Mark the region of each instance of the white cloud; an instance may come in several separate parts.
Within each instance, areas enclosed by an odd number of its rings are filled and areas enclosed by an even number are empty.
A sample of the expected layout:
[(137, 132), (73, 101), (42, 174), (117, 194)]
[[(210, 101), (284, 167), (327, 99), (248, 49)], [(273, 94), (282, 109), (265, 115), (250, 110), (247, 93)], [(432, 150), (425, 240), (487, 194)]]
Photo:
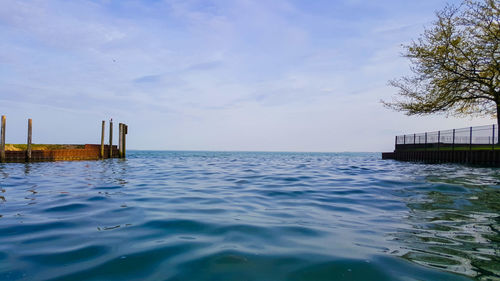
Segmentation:
[[(441, 117), (416, 119), (386, 110), (379, 103), (380, 98), (389, 98), (396, 91), (386, 86), (386, 81), (407, 72), (407, 61), (399, 57), (400, 45), (419, 34), (422, 25), (432, 19), (432, 10), (443, 5), (444, 1), (425, 1), (406, 10), (401, 2), (364, 3), (357, 1), (320, 1), (306, 5), (299, 1), (213, 1), (191, 0), (187, 1), (97, 1), (9, 1), (0, 6), (0, 103), (9, 120), (36, 116), (40, 142), (66, 137), (51, 129), (53, 119), (57, 119), (57, 125), (71, 129), (70, 122), (76, 122), (80, 128), (70, 141), (75, 142), (92, 142), (86, 136), (92, 135), (99, 120), (111, 117), (129, 123), (132, 133), (129, 137), (131, 147), (157, 149), (274, 150), (327, 151), (359, 151), (391, 149), (393, 134), (402, 131), (422, 130), (440, 123), (440, 128), (487, 122), (479, 119), (472, 122)], [(12, 141), (22, 142), (24, 131), (12, 132)]]

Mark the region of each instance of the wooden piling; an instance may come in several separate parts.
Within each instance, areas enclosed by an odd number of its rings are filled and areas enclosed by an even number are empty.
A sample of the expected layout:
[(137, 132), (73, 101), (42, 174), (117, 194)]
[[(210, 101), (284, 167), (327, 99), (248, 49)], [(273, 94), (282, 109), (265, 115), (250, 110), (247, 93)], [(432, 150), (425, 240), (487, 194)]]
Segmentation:
[(0, 161), (3, 162), (5, 161), (5, 137), (6, 131), (5, 133), (6, 127), (6, 119), (5, 115), (2, 115), (1, 120), (1, 128), (0, 147)]
[(105, 134), (105, 122), (103, 119), (102, 123), (101, 138), (100, 154), (100, 158), (103, 159), (104, 159), (105, 155), (104, 154), (104, 150)]
[(123, 158), (123, 149), (122, 145), (123, 131), (123, 123), (119, 123), (119, 136), (118, 143), (119, 157), (122, 158)]
[(109, 137), (109, 158), (112, 158), (112, 149), (113, 151), (112, 147), (113, 133), (113, 123), (112, 119), (110, 119), (110, 123), (109, 128), (110, 126)]
[(29, 162), (31, 161), (32, 151), (32, 118), (28, 119), (28, 129), (27, 144), (26, 157), (26, 161)]
[(122, 148), (123, 158), (127, 157), (126, 156), (126, 136), (128, 132), (128, 125), (124, 124), (123, 127), (124, 127), (123, 129), (122, 144)]

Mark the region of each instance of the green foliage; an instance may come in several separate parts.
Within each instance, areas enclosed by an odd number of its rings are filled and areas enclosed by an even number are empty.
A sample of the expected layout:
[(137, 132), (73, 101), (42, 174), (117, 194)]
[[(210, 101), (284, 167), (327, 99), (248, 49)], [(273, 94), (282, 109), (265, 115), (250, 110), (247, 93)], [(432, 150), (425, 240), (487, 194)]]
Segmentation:
[(448, 6), (443, 10), (436, 13), (437, 19), (417, 40), (406, 46), (404, 56), (410, 59), (413, 75), (390, 81), (389, 84), (399, 89), (398, 96), (392, 102), (382, 101), (385, 106), (398, 111), (404, 112), (408, 115), (417, 115), (437, 113), (460, 116), (469, 115), (496, 115), (500, 109), (500, 4), (499, 0), (484, 0), (480, 1), (466, 0), (459, 6)]

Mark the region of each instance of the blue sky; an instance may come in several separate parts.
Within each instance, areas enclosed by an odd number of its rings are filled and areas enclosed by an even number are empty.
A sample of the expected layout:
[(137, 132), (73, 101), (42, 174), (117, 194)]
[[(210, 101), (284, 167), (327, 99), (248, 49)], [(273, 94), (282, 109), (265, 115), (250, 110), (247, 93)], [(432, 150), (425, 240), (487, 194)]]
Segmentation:
[(411, 117), (384, 108), (378, 101), (391, 98), (396, 92), (386, 81), (409, 73), (409, 62), (400, 56), (403, 44), (415, 39), (433, 20), (435, 11), (454, 1), (429, 0), (413, 1), (320, 0), (316, 1), (281, 0), (263, 1), (236, 0), (216, 1), (110, 1), (6, 1), (0, 5), (0, 113), (8, 117), (7, 143), (25, 143), (27, 118), (33, 118), (33, 137), (35, 143), (98, 143), (100, 139), (100, 121), (110, 119), (129, 124), (128, 149), (291, 151), (392, 151), (394, 135), (400, 134), (495, 123), (490, 118), (458, 119), (441, 116)]

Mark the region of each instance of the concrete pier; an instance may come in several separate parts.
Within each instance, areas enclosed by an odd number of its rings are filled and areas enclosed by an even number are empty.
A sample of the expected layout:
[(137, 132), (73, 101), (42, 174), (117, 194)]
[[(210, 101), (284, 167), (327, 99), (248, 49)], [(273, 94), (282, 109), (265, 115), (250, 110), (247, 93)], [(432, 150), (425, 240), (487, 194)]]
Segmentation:
[(391, 159), (405, 161), (431, 163), (458, 163), (489, 166), (500, 167), (500, 150), (471, 150), (449, 151), (399, 151), (397, 150), (393, 152), (382, 153), (382, 159)]
[[(54, 161), (62, 161), (85, 160), (94, 160), (101, 159), (101, 146), (98, 144), (86, 144), (82, 149), (66, 149), (44, 150), (32, 150), (30, 160), (26, 159), (26, 150), (12, 151), (5, 151), (5, 157), (4, 162), (14, 162), (18, 163), (29, 162)], [(118, 149), (116, 145), (112, 145), (112, 158), (119, 158)], [(105, 158), (108, 158), (110, 147), (106, 144), (104, 147)]]

